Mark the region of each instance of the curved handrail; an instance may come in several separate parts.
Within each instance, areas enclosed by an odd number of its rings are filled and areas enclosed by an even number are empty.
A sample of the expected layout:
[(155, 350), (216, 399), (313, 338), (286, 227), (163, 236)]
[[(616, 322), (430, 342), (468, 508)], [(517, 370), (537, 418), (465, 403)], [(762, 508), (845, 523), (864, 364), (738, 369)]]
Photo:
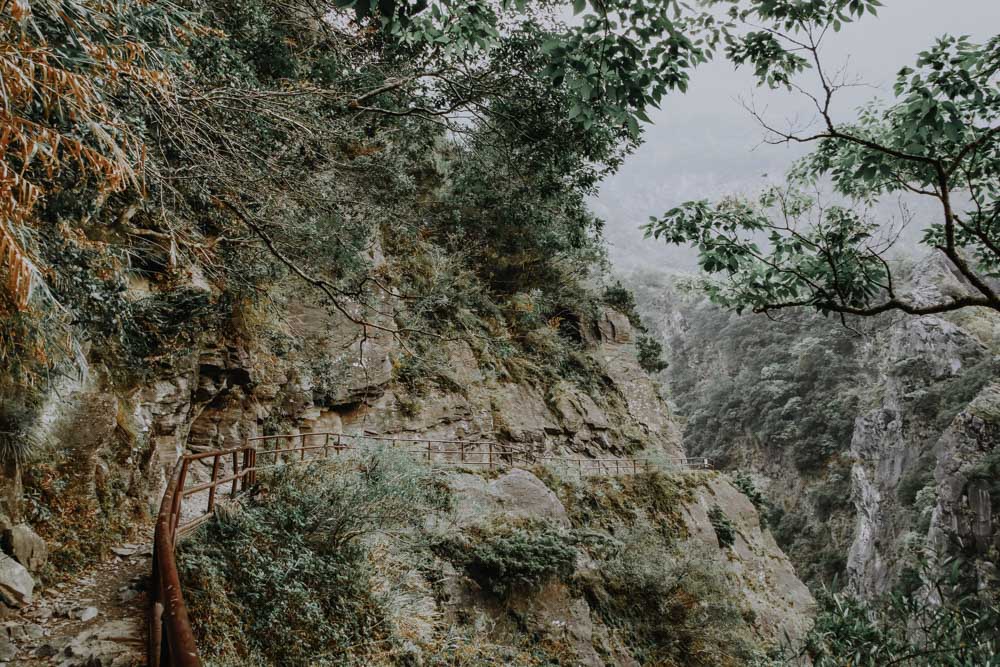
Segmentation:
[(182, 592), (175, 557), (175, 547), (182, 497), (178, 492), (183, 486), (189, 463), (188, 457), (183, 457), (175, 466), (162, 499), (155, 527), (148, 627), (148, 641), (147, 654), (149, 666), (201, 667), (201, 663)]
[[(282, 462), (294, 464), (326, 459), (357, 447), (342, 441), (361, 439), (402, 443), (426, 443), (426, 448), (402, 450), (433, 463), (434, 457), (459, 455), (457, 459), (441, 459), (443, 463), (462, 466), (486, 464), (490, 468), (555, 463), (576, 471), (583, 477), (588, 474), (607, 475), (628, 475), (674, 466), (689, 469), (710, 469), (711, 459), (678, 457), (665, 459), (639, 458), (568, 458), (540, 455), (521, 448), (490, 441), (437, 440), (414, 438), (381, 438), (376, 436), (324, 433), (289, 434), (249, 438), (243, 446), (185, 455), (180, 458), (172, 471), (160, 505), (155, 527), (148, 627), (147, 655), (149, 667), (201, 667), (193, 631), (183, 597), (175, 552), (178, 538), (211, 517), (217, 504), (220, 486), (229, 485), (229, 500), (235, 500), (255, 484), (257, 472), (272, 465), (260, 466), (257, 462), (259, 456), (273, 456), (275, 464)], [(185, 488), (191, 463), (212, 459), (211, 480)], [(207, 492), (206, 506), (196, 517), (184, 521), (184, 499)], [(299, 438), (300, 447), (258, 449), (256, 444), (269, 441), (293, 443)], [(222, 475), (224, 462), (232, 458), (232, 473)], [(458, 449), (433, 449), (434, 444), (459, 445)], [(324, 444), (308, 444), (307, 438), (321, 436)], [(482, 448), (486, 451), (468, 451), (473, 447)], [(307, 458), (309, 451), (316, 455)]]

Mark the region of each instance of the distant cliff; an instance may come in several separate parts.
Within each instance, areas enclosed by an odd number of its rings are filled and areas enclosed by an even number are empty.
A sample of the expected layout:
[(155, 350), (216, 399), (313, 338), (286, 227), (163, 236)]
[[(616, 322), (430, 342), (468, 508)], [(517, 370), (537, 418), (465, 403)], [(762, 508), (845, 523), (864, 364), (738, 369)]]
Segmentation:
[[(918, 562), (929, 555), (962, 555), (979, 564), (989, 582), (994, 568), (991, 552), (998, 538), (996, 491), (989, 481), (999, 443), (996, 414), (997, 383), (1000, 378), (1000, 319), (990, 312), (970, 310), (942, 317), (896, 318), (864, 323), (864, 336), (848, 330), (837, 321), (811, 316), (791, 317), (777, 323), (762, 316), (728, 315), (682, 288), (685, 278), (641, 274), (632, 277), (640, 311), (665, 343), (670, 366), (661, 376), (686, 423), (684, 441), (690, 453), (717, 455), (728, 467), (748, 470), (768, 503), (767, 516), (780, 545), (789, 553), (800, 575), (814, 583), (829, 582), (835, 577), (863, 596), (919, 586)], [(961, 283), (932, 256), (912, 270), (907, 289), (918, 299), (963, 290)]]

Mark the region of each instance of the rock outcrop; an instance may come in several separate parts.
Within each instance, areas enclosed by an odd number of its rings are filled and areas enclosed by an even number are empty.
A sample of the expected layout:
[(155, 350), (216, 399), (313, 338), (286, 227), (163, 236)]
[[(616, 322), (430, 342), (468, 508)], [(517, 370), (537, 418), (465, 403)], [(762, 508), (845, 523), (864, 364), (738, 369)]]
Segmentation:
[(18, 524), (4, 531), (2, 536), (3, 550), (11, 556), (31, 572), (37, 572), (46, 563), (48, 556), (47, 544), (26, 524)]
[[(699, 568), (721, 572), (729, 589), (739, 599), (753, 632), (767, 645), (800, 638), (808, 628), (815, 603), (807, 588), (795, 576), (794, 569), (766, 530), (762, 530), (756, 508), (721, 475), (713, 473), (677, 473), (681, 484), (691, 486), (691, 492), (676, 509), (682, 518), (678, 525), (670, 528), (655, 521), (639, 505), (623, 509), (635, 512), (636, 519), (599, 526), (571, 516), (557, 494), (531, 472), (516, 469), (491, 480), (478, 475), (458, 473), (448, 477), (455, 514), (449, 516), (448, 532), (486, 530), (498, 524), (544, 524), (582, 532), (590, 543), (610, 542), (647, 522), (653, 530), (678, 530), (683, 537), (677, 552), (700, 555)], [(447, 568), (442, 586), (446, 593), (443, 599), (445, 617), (483, 618), (512, 636), (526, 631), (546, 642), (568, 646), (575, 664), (592, 666), (640, 664), (620, 636), (594, 606), (595, 600), (580, 592), (587, 584), (571, 586), (562, 581), (550, 581), (536, 591), (518, 593), (501, 605), (463, 571)], [(574, 578), (584, 582), (602, 579), (601, 565), (583, 543), (579, 544)], [(736, 535), (732, 545), (722, 547), (708, 514), (716, 507), (728, 518)], [(620, 481), (601, 481), (601, 488), (619, 488)], [(659, 566), (669, 571), (676, 565), (665, 562)], [(691, 581), (679, 580), (679, 586), (695, 585)], [(656, 604), (652, 601), (634, 600), (634, 604)], [(561, 491), (577, 488), (572, 485), (559, 487)], [(528, 628), (515, 628), (515, 619)], [(639, 560), (652, 554), (634, 554)], [(644, 565), (656, 569), (656, 562)], [(664, 551), (659, 557), (671, 557)]]
[(758, 511), (744, 494), (737, 489), (723, 476), (712, 476), (694, 490), (694, 501), (685, 506), (685, 521), (692, 540), (700, 540), (707, 548), (717, 544), (718, 538), (708, 513), (716, 506), (733, 525), (735, 538), (727, 553), (720, 558), (722, 567), (728, 572), (741, 592), (741, 598), (753, 614), (755, 628), (770, 642), (779, 643), (787, 637), (793, 641), (803, 636), (810, 626), (816, 603), (810, 591), (799, 579), (792, 564), (776, 543), (770, 531), (762, 527)]
[(34, 581), (26, 568), (9, 556), (0, 554), (0, 599), (9, 606), (20, 607), (30, 604), (33, 598)]
[(968, 407), (954, 420), (938, 443), (939, 451), (934, 473), (936, 502), (933, 507), (928, 536), (930, 548), (934, 554), (962, 555), (971, 562), (980, 588), (995, 589), (1000, 582), (996, 556), (1000, 551), (1000, 498), (996, 475), (1000, 468), (1000, 384), (994, 383), (985, 388)]
[[(968, 544), (977, 529), (958, 519), (959, 505), (988, 502), (968, 473), (1000, 440), (1000, 436), (979, 415), (989, 413), (993, 391), (988, 387), (970, 403), (950, 405), (971, 386), (995, 375), (998, 339), (989, 335), (999, 324), (992, 314), (972, 312), (949, 319), (933, 316), (905, 319), (876, 339), (869, 352), (870, 365), (878, 370), (878, 380), (871, 391), (877, 405), (857, 418), (850, 448), (852, 459), (852, 494), (858, 521), (846, 564), (851, 586), (861, 595), (883, 594), (899, 583), (899, 577), (930, 550), (957, 555), (956, 542), (947, 547), (943, 534), (962, 535)], [(916, 297), (929, 300), (958, 289), (955, 277), (931, 262), (919, 269), (913, 289)], [(933, 513), (935, 526), (928, 533), (928, 521)], [(981, 524), (977, 531), (993, 530)], [(994, 539), (980, 535), (979, 541)]]

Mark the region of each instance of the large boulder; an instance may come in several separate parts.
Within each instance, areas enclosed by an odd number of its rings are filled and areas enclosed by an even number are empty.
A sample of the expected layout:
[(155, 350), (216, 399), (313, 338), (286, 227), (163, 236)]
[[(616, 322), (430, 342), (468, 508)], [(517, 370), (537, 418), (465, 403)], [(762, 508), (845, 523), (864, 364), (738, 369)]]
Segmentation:
[(22, 607), (31, 603), (33, 594), (34, 580), (26, 568), (11, 557), (6, 555), (0, 555), (0, 598), (9, 605), (15, 607)]
[(19, 524), (4, 530), (2, 537), (2, 544), (4, 552), (10, 555), (22, 565), (32, 572), (37, 572), (47, 561), (48, 551), (45, 541), (40, 537), (26, 524)]
[(498, 517), (509, 519), (546, 519), (567, 528), (570, 522), (564, 507), (555, 494), (540, 480), (529, 471), (514, 469), (491, 481), (478, 475), (462, 473), (451, 475), (448, 483), (456, 499), (456, 523), (462, 526), (487, 523)]

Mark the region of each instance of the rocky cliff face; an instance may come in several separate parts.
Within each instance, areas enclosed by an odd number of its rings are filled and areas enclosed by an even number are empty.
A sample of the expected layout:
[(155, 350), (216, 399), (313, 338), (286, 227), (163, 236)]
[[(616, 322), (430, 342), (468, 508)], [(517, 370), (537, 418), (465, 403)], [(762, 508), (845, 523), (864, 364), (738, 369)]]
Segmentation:
[(992, 383), (981, 391), (971, 404), (954, 420), (938, 442), (933, 491), (935, 496), (928, 535), (929, 548), (936, 554), (960, 554), (971, 562), (975, 583), (981, 588), (995, 590), (1000, 580), (998, 569), (998, 553), (1000, 549), (1000, 489), (997, 482), (1000, 469), (1000, 384)]
[[(680, 427), (653, 380), (637, 364), (634, 333), (626, 316), (608, 306), (591, 315), (574, 316), (571, 336), (580, 373), (574, 378), (553, 377), (527, 366), (516, 373), (489, 363), (475, 339), (435, 341), (426, 365), (416, 370), (406, 342), (376, 329), (365, 331), (344, 317), (297, 297), (283, 301), (285, 311), (189, 351), (126, 393), (108, 389), (107, 368), (91, 368), (84, 378), (68, 382), (51, 396), (35, 436), (56, 452), (52, 475), (74, 473), (73, 498), (101, 518), (92, 529), (127, 531), (155, 510), (167, 475), (182, 452), (237, 445), (247, 437), (268, 432), (369, 434), (389, 437), (488, 438), (521, 445), (538, 453), (595, 457), (641, 456), (662, 460), (683, 456)], [(776, 641), (807, 626), (813, 600), (768, 532), (762, 528), (755, 507), (721, 475), (697, 474), (677, 482), (686, 489), (669, 511), (675, 514), (676, 549), (657, 553), (644, 567), (671, 569), (678, 554), (697, 551), (719, 571), (724, 594), (733, 594), (744, 632), (754, 641)], [(497, 479), (457, 474), (450, 483), (460, 505), (473, 508), (459, 527), (514, 520), (553, 521), (568, 528), (601, 530), (608, 540), (617, 540), (640, 524), (657, 531), (664, 519), (640, 505), (629, 507), (628, 482), (595, 480), (597, 495), (621, 494), (629, 516), (597, 527), (565, 505), (578, 490), (540, 472), (513, 471)], [(516, 603), (538, 632), (561, 632), (582, 664), (635, 664), (634, 650), (616, 635), (614, 614), (584, 593), (561, 584)], [(39, 521), (39, 530), (55, 552), (82, 560), (95, 555), (85, 542), (94, 536), (60, 516)], [(509, 609), (483, 608), (472, 581), (456, 570), (451, 612), (509, 618)], [(17, 519), (37, 520), (37, 498), (24, 503), (14, 493), (7, 508)], [(577, 573), (586, 576), (588, 551), (582, 550)], [(127, 510), (122, 514), (100, 513), (109, 504)], [(710, 598), (715, 590), (692, 591)], [(544, 327), (537, 336), (557, 335)], [(209, 475), (208, 469), (194, 471), (195, 477)], [(70, 563), (57, 559), (56, 569)], [(32, 466), (24, 474), (39, 475)]]
[[(526, 633), (537, 637), (539, 644), (558, 646), (571, 663), (590, 666), (656, 664), (744, 664), (754, 647), (798, 638), (807, 628), (815, 602), (767, 531), (761, 529), (755, 507), (721, 475), (714, 473), (679, 473), (667, 482), (680, 491), (674, 516), (662, 515), (640, 478), (561, 480), (544, 471), (513, 470), (491, 481), (475, 474), (455, 474), (448, 479), (457, 513), (447, 528), (450, 535), (479, 536), (509, 522), (525, 526), (547, 524), (574, 537), (576, 544), (575, 564), (561, 581), (551, 581), (538, 590), (517, 592), (500, 605), (474, 571), (444, 563), (443, 594), (435, 604), (429, 597), (424, 608), (434, 608), (451, 622), (493, 627), (493, 635), (512, 645)], [(647, 579), (633, 570), (646, 571), (652, 580), (670, 583), (655, 597), (638, 585)], [(616, 558), (607, 556), (608, 544), (627, 549), (625, 574)], [(667, 629), (672, 636), (660, 646), (647, 635)], [(648, 610), (649, 615), (623, 613), (618, 605)], [(725, 529), (709, 516), (717, 511), (732, 534), (726, 538)], [(624, 501), (626, 513), (615, 516), (609, 505)], [(665, 532), (674, 535), (672, 543), (650, 538)], [(695, 610), (687, 609), (683, 599), (697, 600)], [(689, 662), (673, 662), (679, 649)], [(635, 587), (620, 590), (624, 580)]]
[(626, 317), (607, 308), (596, 322), (587, 323), (584, 332), (584, 354), (593, 363), (599, 388), (589, 390), (566, 380), (550, 382), (530, 377), (514, 382), (508, 375), (481, 367), (474, 348), (466, 341), (446, 341), (438, 350), (445, 360), (436, 371), (438, 381), (417, 390), (400, 380), (401, 345), (389, 337), (360, 345), (360, 338), (351, 341), (345, 332), (357, 329), (351, 323), (326, 316), (300, 319), (304, 337), (302, 359), (319, 351), (353, 350), (345, 354), (312, 358), (285, 371), (279, 381), (267, 386), (266, 393), (276, 395), (271, 401), (257, 400), (260, 422), (278, 414), (291, 432), (334, 432), (448, 439), (497, 438), (549, 454), (620, 455), (638, 451), (669, 457), (682, 456), (679, 431), (665, 403), (661, 402), (654, 386), (636, 362), (634, 340)]
[[(852, 458), (852, 494), (857, 511), (857, 526), (848, 559), (848, 573), (856, 590), (882, 593), (892, 587), (922, 545), (933, 500), (941, 491), (940, 484), (951, 485), (948, 473), (961, 446), (955, 442), (965, 430), (973, 404), (959, 407), (960, 411), (950, 422), (939, 417), (935, 393), (945, 400), (959, 397), (942, 392), (968, 369), (988, 363), (994, 354), (976, 337), (958, 325), (940, 318), (928, 317), (901, 323), (893, 328), (881, 345), (873, 346), (872, 363), (879, 363), (881, 380), (875, 407), (858, 416), (850, 447)], [(936, 483), (934, 469), (941, 467), (941, 479)]]
[[(852, 496), (857, 512), (857, 525), (846, 565), (852, 586), (861, 594), (879, 594), (889, 590), (917, 570), (917, 561), (928, 554), (985, 557), (992, 537), (983, 536), (990, 528), (989, 493), (970, 478), (969, 471), (1000, 442), (982, 415), (989, 415), (993, 390), (988, 383), (998, 377), (997, 355), (1000, 350), (1000, 318), (983, 310), (942, 317), (905, 318), (874, 339), (866, 354), (866, 364), (877, 370), (877, 381), (870, 387), (871, 408), (858, 416), (850, 446), (852, 461)], [(962, 286), (950, 271), (932, 258), (918, 268), (911, 282), (912, 297), (918, 302), (961, 292)], [(945, 531), (967, 545), (978, 540), (980, 547), (969, 550), (943, 538)], [(957, 519), (970, 505), (979, 506), (971, 522)]]
[[(664, 303), (663, 288), (649, 278), (637, 293), (642, 311), (672, 348), (673, 371), (666, 371), (675, 397), (687, 391), (688, 445), (700, 437), (691, 427), (710, 431), (694, 449), (699, 454), (713, 438), (729, 444), (716, 452), (728, 466), (747, 469), (772, 506), (771, 521), (780, 543), (789, 551), (800, 573), (819, 581), (841, 573), (855, 592), (867, 596), (918, 584), (918, 561), (929, 553), (972, 556), (984, 568), (996, 534), (995, 500), (985, 481), (998, 440), (994, 425), (995, 381), (1000, 375), (1000, 318), (983, 310), (882, 322), (864, 337), (836, 334), (837, 327), (809, 318), (782, 326), (762, 321), (757, 329), (671, 288), (666, 291), (673, 303)], [(911, 296), (918, 301), (962, 292), (961, 282), (932, 257), (917, 268), (910, 280)], [(714, 407), (731, 417), (709, 422), (699, 417), (701, 410)], [(728, 382), (726, 394), (712, 392), (718, 376)], [(767, 398), (730, 401), (733, 391)], [(816, 392), (812, 378), (830, 391)], [(842, 429), (829, 428), (838, 419), (845, 420)], [(772, 358), (758, 363), (760, 355)]]

